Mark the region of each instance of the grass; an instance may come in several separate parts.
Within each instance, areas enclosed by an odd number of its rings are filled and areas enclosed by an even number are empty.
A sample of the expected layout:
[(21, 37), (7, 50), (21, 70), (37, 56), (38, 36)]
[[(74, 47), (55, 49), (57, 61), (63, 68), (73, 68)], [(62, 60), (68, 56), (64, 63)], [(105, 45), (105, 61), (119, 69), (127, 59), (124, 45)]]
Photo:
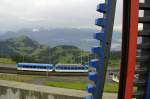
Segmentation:
[(86, 86), (86, 84), (82, 83), (74, 83), (60, 82), (47, 82), (46, 85), (53, 87), (67, 88), (70, 89), (85, 90)]
[[(70, 89), (82, 90), (86, 90), (86, 87), (88, 83), (92, 83), (86, 78), (88, 77), (51, 77), (35, 76), (24, 75), (8, 74), (0, 74), (0, 80), (6, 80), (11, 81), (24, 82), (29, 83), (38, 84), (39, 81), (43, 83), (40, 83), (40, 84), (53, 87), (65, 88)], [(112, 84), (113, 83), (109, 83), (105, 84), (104, 92), (105, 91), (106, 92), (112, 93), (116, 93), (118, 90), (118, 85), (114, 83)]]
[(24, 82), (28, 82), (35, 78), (36, 77), (30, 76), (21, 75), (9, 74), (0, 74), (0, 80), (6, 80), (11, 81)]
[[(4, 80), (15, 81), (21, 82), (34, 83), (34, 81), (37, 81), (35, 80), (40, 81), (36, 79), (40, 79), (43, 78), (46, 80), (42, 82), (44, 82), (43, 85), (45, 85), (53, 87), (66, 88), (71, 89), (82, 90), (86, 90), (86, 87), (88, 83), (92, 83), (86, 78), (88, 77), (50, 77), (48, 78), (31, 76), (21, 75), (14, 75), (4, 74), (0, 74), (0, 80)], [(107, 92), (112, 93), (116, 93), (118, 90), (118, 86), (117, 84), (113, 84), (107, 83), (106, 85), (105, 83), (104, 91)], [(14, 64), (17, 63), (11, 60), (12, 59), (4, 58), (0, 58), (0, 63), (3, 64)], [(120, 63), (120, 60), (118, 59), (113, 59), (112, 58), (111, 63), (113, 63), (114, 66), (112, 67), (118, 67)]]
[(0, 63), (3, 64), (16, 64), (16, 62), (9, 58), (0, 58)]
[[(46, 82), (46, 85), (53, 87), (66, 88), (71, 89), (82, 90), (86, 90), (86, 88), (87, 84), (85, 83), (74, 83), (60, 82)], [(118, 90), (118, 85), (116, 84), (106, 84), (104, 90), (106, 92), (112, 93), (116, 93)]]
[(112, 67), (119, 67), (120, 65), (120, 59), (112, 59), (110, 60), (111, 64), (112, 65), (114, 66)]
[(108, 83), (106, 85), (105, 83), (104, 91), (106, 92), (113, 93), (117, 93), (118, 91), (118, 84), (114, 83), (116, 84), (112, 84)]

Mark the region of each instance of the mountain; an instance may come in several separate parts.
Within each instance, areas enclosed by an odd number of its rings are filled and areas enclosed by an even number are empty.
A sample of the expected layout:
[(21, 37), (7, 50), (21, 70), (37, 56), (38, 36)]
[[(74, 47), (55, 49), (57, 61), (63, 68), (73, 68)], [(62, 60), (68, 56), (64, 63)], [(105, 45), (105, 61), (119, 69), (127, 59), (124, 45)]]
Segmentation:
[(45, 63), (54, 63), (52, 64), (61, 63), (81, 63), (81, 57), (83, 61), (83, 63), (87, 63), (87, 57), (89, 56), (89, 52), (83, 51), (77, 47), (76, 46), (68, 45), (62, 45), (51, 48), (49, 46), (42, 44), (38, 43), (37, 41), (33, 40), (30, 38), (26, 36), (18, 36), (20, 37), (5, 39), (7, 40), (0, 41), (1, 46), (0, 51), (0, 57), (7, 57), (12, 58), (14, 61), (19, 62), (23, 62), (21, 61), (28, 62)]
[[(92, 46), (96, 46), (100, 43), (99, 42), (93, 39), (93, 33), (96, 31), (92, 29), (84, 29), (68, 28), (60, 28), (52, 29), (46, 30), (48, 29), (39, 28), (41, 29), (22, 29), (16, 32), (10, 31), (9, 31), (2, 35), (0, 35), (0, 40), (5, 40), (11, 38), (22, 36), (22, 35), (27, 36), (33, 39), (34, 40), (38, 41), (39, 43), (49, 45), (50, 47), (54, 47), (60, 45), (73, 45), (85, 50), (89, 51)], [(120, 34), (122, 33), (115, 32), (113, 36), (113, 42), (112, 49), (115, 50), (119, 50), (120, 48), (121, 36)]]
[(18, 55), (28, 55), (32, 56), (33, 54), (34, 53), (38, 51), (36, 50), (42, 49), (40, 50), (44, 49), (48, 49), (48, 46), (39, 44), (38, 42), (33, 40), (26, 36), (19, 36), (21, 37), (12, 38), (1, 41), (0, 42), (1, 47), (0, 50), (1, 50), (0, 53), (1, 53), (0, 55), (5, 56), (13, 56), (11, 57)]

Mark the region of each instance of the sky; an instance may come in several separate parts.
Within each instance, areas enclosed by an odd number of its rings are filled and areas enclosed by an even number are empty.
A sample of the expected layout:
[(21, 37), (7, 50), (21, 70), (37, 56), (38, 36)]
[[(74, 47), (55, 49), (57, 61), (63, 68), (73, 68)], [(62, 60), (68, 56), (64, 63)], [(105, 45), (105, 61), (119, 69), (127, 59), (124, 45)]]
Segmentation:
[[(102, 17), (102, 14), (96, 12), (96, 6), (100, 3), (104, 1), (105, 0), (0, 0), (0, 31), (17, 30), (21, 29), (22, 28), (38, 28), (40, 27), (49, 28), (93, 28), (93, 29), (97, 28), (94, 24), (96, 18)], [(122, 13), (122, 0), (117, 0), (117, 6), (116, 10), (115, 23), (114, 30), (117, 31), (121, 31)]]

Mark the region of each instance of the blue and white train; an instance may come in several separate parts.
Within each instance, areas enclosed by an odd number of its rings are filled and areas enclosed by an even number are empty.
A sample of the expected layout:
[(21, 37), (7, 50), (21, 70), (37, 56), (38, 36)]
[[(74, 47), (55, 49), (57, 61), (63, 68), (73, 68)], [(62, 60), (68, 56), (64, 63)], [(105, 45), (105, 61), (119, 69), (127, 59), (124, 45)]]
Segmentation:
[(17, 70), (21, 70), (32, 71), (44, 71), (53, 72), (51, 71), (60, 72), (82, 72), (80, 73), (84, 72), (88, 72), (88, 66), (84, 65), (86, 66), (79, 64), (56, 64), (55, 66), (51, 64), (45, 64), (31, 63), (18, 63), (17, 66)]
[(17, 70), (21, 70), (34, 71), (49, 71), (50, 72), (54, 70), (54, 66), (51, 64), (45, 64), (31, 63), (18, 63), (17, 66)]
[(88, 72), (88, 67), (80, 64), (56, 64), (55, 67), (55, 72)]

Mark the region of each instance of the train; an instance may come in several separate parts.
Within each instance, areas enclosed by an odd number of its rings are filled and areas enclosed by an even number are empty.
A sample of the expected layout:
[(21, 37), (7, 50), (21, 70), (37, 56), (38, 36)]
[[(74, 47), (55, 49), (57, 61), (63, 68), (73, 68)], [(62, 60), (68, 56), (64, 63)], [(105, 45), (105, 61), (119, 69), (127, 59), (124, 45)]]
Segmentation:
[(80, 64), (56, 64), (55, 67), (55, 72), (88, 72), (88, 66), (84, 66)]
[(34, 71), (49, 71), (50, 72), (54, 70), (53, 65), (51, 64), (45, 64), (31, 63), (18, 63), (17, 66), (17, 70), (21, 70)]
[(88, 72), (88, 66), (87, 65), (75, 64), (57, 64), (55, 65), (51, 64), (47, 64), (33, 63), (17, 63), (17, 70), (20, 71), (42, 71), (40, 72), (44, 71), (47, 72), (45, 71), (50, 72), (77, 72), (81, 73), (84, 72)]

